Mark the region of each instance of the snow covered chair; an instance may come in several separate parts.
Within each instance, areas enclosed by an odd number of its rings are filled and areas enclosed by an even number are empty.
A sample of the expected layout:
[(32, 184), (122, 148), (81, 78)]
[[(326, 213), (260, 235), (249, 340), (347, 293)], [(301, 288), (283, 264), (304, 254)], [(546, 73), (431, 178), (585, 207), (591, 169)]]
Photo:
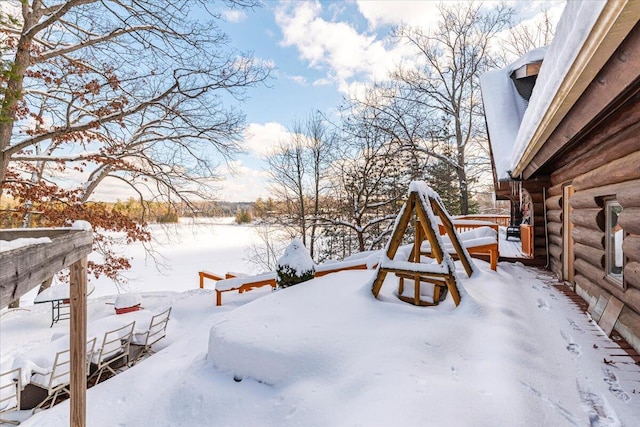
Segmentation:
[[(0, 416), (11, 412), (16, 411), (20, 408), (20, 402), (22, 386), (21, 377), (21, 369), (19, 368), (0, 374)], [(0, 424), (8, 423), (6, 424), (18, 425), (19, 422), (0, 418)]]
[(171, 307), (161, 313), (154, 315), (151, 320), (148, 330), (142, 334), (134, 334), (131, 345), (131, 356), (129, 362), (129, 366), (133, 366), (139, 361), (147, 355), (153, 354), (152, 346), (166, 336), (166, 330), (170, 316), (171, 311)]
[[(498, 247), (498, 234), (494, 228), (486, 226), (473, 229), (465, 232), (459, 233), (459, 238), (461, 243), (471, 256), (478, 255), (484, 255), (489, 257), (491, 269), (496, 271), (499, 254)], [(445, 235), (440, 237), (442, 238), (444, 245), (443, 249), (451, 255), (456, 257), (456, 252), (450, 240), (449, 236)], [(432, 257), (431, 249), (428, 241), (424, 241), (421, 246), (421, 255)]]
[[(48, 374), (41, 374), (37, 373), (32, 375), (30, 384), (41, 389), (46, 390), (47, 394), (46, 398), (37, 405), (33, 410), (34, 412), (45, 407), (48, 403), (50, 408), (55, 404), (58, 397), (64, 395), (70, 396), (70, 357), (71, 349), (56, 353), (52, 368)], [(87, 341), (86, 348), (86, 360), (87, 372), (89, 372), (89, 366), (95, 348), (96, 338), (93, 338)]]
[(90, 380), (96, 377), (95, 384), (98, 384), (104, 372), (108, 371), (115, 375), (117, 369), (128, 365), (128, 360), (131, 342), (135, 325), (135, 321), (129, 324), (105, 333), (101, 347), (95, 353), (91, 361), (91, 371)]

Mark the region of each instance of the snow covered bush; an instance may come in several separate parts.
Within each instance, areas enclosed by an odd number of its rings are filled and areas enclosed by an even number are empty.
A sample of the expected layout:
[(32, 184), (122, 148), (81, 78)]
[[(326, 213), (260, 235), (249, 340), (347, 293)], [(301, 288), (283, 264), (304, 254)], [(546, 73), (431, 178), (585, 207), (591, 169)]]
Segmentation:
[(285, 250), (283, 255), (278, 261), (276, 267), (276, 281), (279, 288), (284, 288), (312, 279), (315, 273), (315, 269), (313, 261), (303, 243), (298, 239), (294, 239)]

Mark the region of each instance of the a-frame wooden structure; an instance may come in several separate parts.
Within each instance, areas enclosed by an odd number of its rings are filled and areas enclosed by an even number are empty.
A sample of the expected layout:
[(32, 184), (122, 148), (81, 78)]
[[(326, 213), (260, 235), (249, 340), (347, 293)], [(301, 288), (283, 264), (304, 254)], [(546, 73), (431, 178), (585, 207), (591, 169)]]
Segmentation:
[[(468, 276), (473, 274), (474, 266), (467, 252), (461, 244), (449, 215), (437, 194), (422, 181), (415, 181), (410, 184), (408, 200), (403, 206), (396, 220), (395, 226), (384, 256), (379, 265), (372, 287), (373, 295), (377, 297), (387, 274), (392, 271), (400, 280), (399, 298), (404, 301), (419, 305), (437, 305), (447, 288), (457, 306), (461, 300), (456, 281), (455, 266), (451, 257), (440, 245), (437, 235), (436, 215), (439, 217)], [(408, 261), (393, 261), (412, 218), (415, 218), (415, 241)], [(424, 240), (428, 240), (437, 264), (420, 264), (421, 246)], [(420, 300), (420, 290), (421, 282), (434, 283), (433, 303)], [(414, 284), (413, 298), (403, 297), (402, 293), (405, 279), (413, 280)]]

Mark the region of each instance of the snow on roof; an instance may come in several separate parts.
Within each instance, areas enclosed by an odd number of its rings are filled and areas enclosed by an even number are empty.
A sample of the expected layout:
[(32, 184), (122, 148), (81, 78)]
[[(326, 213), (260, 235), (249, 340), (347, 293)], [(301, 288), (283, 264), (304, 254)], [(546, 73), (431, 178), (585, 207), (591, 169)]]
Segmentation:
[(518, 92), (511, 76), (512, 72), (526, 64), (541, 61), (545, 56), (546, 48), (539, 48), (531, 51), (508, 66), (502, 69), (489, 71), (482, 75), (480, 81), (485, 114), (490, 138), (496, 171), (498, 179), (508, 179), (511, 166), (511, 156), (516, 138), (527, 107), (528, 103)]
[[(490, 71), (482, 75), (480, 80), (486, 119), (491, 143), (497, 177), (501, 180), (510, 178), (509, 171), (514, 170), (523, 155), (537, 128), (555, 96), (561, 84), (574, 62), (606, 2), (602, 0), (576, 1), (568, 2), (559, 21), (554, 38), (548, 49), (535, 49), (504, 69)], [(544, 59), (528, 104), (518, 93), (510, 77), (511, 72), (522, 65)]]
[(510, 171), (514, 169), (523, 155), (537, 128), (555, 96), (562, 82), (569, 71), (588, 36), (606, 4), (606, 0), (591, 0), (589, 1), (571, 1), (567, 3), (558, 24), (555, 35), (546, 55), (532, 93), (528, 107), (522, 119), (516, 139), (509, 166)]

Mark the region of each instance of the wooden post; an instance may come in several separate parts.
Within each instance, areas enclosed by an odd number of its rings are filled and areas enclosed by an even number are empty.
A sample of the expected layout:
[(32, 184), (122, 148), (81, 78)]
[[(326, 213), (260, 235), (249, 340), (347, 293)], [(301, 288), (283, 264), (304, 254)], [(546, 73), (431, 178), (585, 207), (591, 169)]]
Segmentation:
[(70, 425), (74, 427), (84, 427), (86, 423), (86, 409), (87, 361), (86, 349), (87, 335), (86, 329), (87, 325), (87, 257), (85, 256), (70, 266), (70, 296), (71, 308), (70, 329), (71, 341), (70, 364)]

